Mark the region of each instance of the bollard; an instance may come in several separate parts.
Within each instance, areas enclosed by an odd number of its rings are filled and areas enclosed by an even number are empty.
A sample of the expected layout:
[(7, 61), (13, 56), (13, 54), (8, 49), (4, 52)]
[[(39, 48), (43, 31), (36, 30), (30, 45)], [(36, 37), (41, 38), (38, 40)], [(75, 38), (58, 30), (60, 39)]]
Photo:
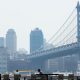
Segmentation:
[(64, 75), (63, 74), (59, 74), (58, 76), (58, 80), (63, 80), (64, 79)]
[(3, 80), (11, 80), (9, 78), (9, 74), (4, 74), (3, 76)]
[(21, 75), (19, 74), (14, 74), (14, 80), (20, 80)]
[(74, 74), (69, 74), (68, 79), (69, 80), (74, 80)]
[(0, 75), (0, 80), (1, 80), (1, 73)]

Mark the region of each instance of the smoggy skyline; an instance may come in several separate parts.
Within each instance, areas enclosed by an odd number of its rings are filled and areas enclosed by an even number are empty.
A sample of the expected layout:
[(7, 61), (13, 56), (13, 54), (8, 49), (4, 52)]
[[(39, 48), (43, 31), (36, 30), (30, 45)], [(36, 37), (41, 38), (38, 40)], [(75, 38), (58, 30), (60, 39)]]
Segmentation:
[(1, 36), (5, 37), (6, 33), (7, 33), (8, 29), (14, 29), (16, 31), (17, 39), (17, 49), (22, 48), (27, 49), (25, 50), (29, 51), (29, 46), (30, 34), (31, 30), (33, 30), (37, 27), (41, 29), (44, 35), (44, 38), (46, 38), (46, 40), (49, 40), (55, 33), (65, 21), (72, 11), (76, 6), (78, 0), (1, 0), (0, 3), (0, 36), (3, 37)]

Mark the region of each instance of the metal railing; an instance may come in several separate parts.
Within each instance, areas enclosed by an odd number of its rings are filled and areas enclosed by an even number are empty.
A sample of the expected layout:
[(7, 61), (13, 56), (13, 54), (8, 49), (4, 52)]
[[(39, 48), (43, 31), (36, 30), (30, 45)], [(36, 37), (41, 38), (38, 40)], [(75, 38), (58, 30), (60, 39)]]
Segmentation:
[(70, 74), (66, 76), (63, 75), (65, 74), (39, 74), (25, 75), (15, 74), (11, 76), (8, 74), (1, 75), (0, 73), (0, 80), (80, 80), (80, 76), (75, 76), (74, 74)]

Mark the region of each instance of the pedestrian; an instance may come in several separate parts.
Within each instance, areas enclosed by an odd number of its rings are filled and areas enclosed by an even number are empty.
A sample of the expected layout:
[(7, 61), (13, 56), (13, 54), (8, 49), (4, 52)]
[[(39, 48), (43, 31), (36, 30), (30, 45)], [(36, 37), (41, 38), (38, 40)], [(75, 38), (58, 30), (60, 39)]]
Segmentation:
[(18, 70), (17, 69), (14, 75), (14, 80), (20, 80), (21, 75), (20, 74)]
[(41, 70), (39, 69), (37, 70), (39, 74), (43, 74)]

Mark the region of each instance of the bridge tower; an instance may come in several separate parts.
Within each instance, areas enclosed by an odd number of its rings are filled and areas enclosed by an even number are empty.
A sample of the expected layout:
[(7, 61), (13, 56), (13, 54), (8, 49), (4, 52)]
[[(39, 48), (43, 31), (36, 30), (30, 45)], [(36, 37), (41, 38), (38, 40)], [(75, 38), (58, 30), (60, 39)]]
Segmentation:
[(78, 0), (77, 7), (77, 42), (80, 43), (80, 7), (79, 2)]
[[(80, 5), (78, 0), (77, 7), (76, 6), (77, 10), (77, 40), (78, 46), (80, 49)], [(79, 62), (80, 60), (80, 51), (78, 54)]]

